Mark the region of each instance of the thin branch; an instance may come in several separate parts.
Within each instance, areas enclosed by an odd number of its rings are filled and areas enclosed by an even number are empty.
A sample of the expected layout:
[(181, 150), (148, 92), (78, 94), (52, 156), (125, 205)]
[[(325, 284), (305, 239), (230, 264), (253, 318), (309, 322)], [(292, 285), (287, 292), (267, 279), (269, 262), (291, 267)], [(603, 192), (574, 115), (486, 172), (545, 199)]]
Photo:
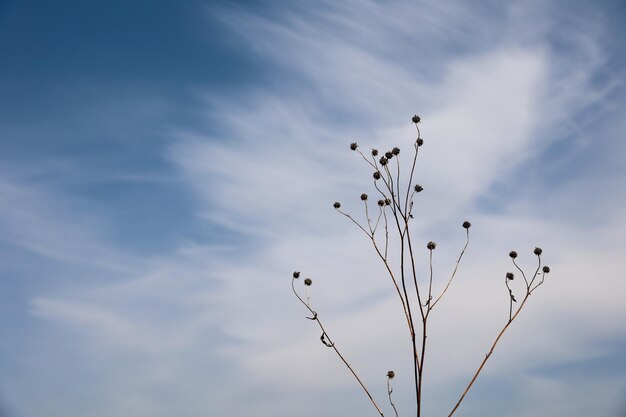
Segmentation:
[(398, 417), (398, 413), (395, 405), (392, 400), (391, 395), (393, 391), (393, 390), (390, 386), (390, 377), (387, 377), (387, 388), (389, 401), (395, 413), (395, 416)]
[(385, 242), (385, 250), (384, 255), (381, 253), (374, 237), (374, 233), (369, 233), (351, 216), (337, 208), (336, 211), (343, 215), (349, 219), (361, 229), (368, 237), (372, 242), (377, 253), (385, 265), (400, 298), (403, 308), (411, 333), (414, 333), (412, 319), (410, 312), (405, 299), (402, 295), (392, 270), (387, 260), (388, 240), (388, 234), (387, 219), (385, 211), (382, 209), (385, 220), (385, 229), (386, 233)]
[(535, 286), (531, 289), (530, 288), (529, 293), (531, 293), (538, 287), (543, 284), (545, 276), (545, 272), (542, 272), (542, 277), (540, 282)]
[(388, 248), (389, 240), (388, 221), (386, 213), (386, 212), (383, 207), (383, 212), (385, 227), (385, 241), (384, 260), (386, 261), (388, 257)]
[(413, 326), (410, 314), (407, 308), (406, 302), (403, 296), (396, 279), (394, 274), (386, 258), (384, 257), (374, 239), (371, 240), (373, 244), (376, 252), (379, 256), (383, 262), (391, 278), (398, 295), (401, 301), (403, 308), (404, 313), (409, 327), (410, 332), (413, 333)]
[(389, 170), (388, 165), (387, 163), (384, 167), (384, 171), (386, 172), (387, 176), (387, 181), (385, 181), (385, 184), (390, 192), (392, 205), (392, 210), (395, 216), (397, 214), (396, 211), (398, 206), (396, 200), (396, 194), (394, 190), (394, 184), (392, 175), (390, 171)]
[(466, 241), (464, 246), (456, 262), (456, 264), (452, 274), (443, 291), (430, 306), (431, 311), (434, 307), (444, 295), (447, 291), (456, 274), (461, 260), (468, 246), (470, 238), (469, 237), (469, 228), (466, 228)]
[[(401, 203), (400, 198), (400, 162), (399, 155), (396, 155), (395, 160), (396, 158), (396, 166), (397, 170), (396, 177), (396, 192), (398, 200), (399, 207)], [(402, 213), (401, 209), (400, 212)], [(406, 213), (406, 208), (405, 211)]]
[(365, 207), (365, 213), (368, 226), (370, 233), (371, 237), (372, 235), (373, 237), (374, 231), (372, 227), (372, 222), (369, 216), (367, 200), (367, 198), (364, 200), (363, 200)]
[[(417, 357), (419, 357), (416, 342), (415, 328), (413, 322), (410, 305), (411, 305), (406, 286), (404, 261), (405, 263), (405, 243), (404, 234), (401, 227), (397, 212), (394, 211), (393, 213), (397, 228), (399, 233), (401, 246), (400, 251), (400, 262), (401, 282), (405, 298), (407, 301), (407, 307), (411, 321), (411, 339), (414, 357), (414, 375), (416, 395), (416, 401), (420, 404), (420, 398), (421, 364)], [(404, 218), (404, 231), (407, 231), (407, 225), (406, 218)], [(414, 263), (411, 255), (411, 263)], [(396, 204), (396, 200), (394, 198), (394, 205)], [(418, 406), (418, 417), (419, 415), (419, 404)], [(420, 305), (420, 311), (422, 308)]]
[(515, 260), (515, 258), (511, 258), (514, 265), (521, 273), (524, 280), (526, 284), (527, 289), (527, 291), (529, 287), (530, 289), (530, 285), (523, 270), (518, 266)]
[(538, 265), (533, 277), (528, 285), (528, 292), (530, 292), (530, 288), (533, 284), (541, 268), (541, 258), (540, 254), (537, 255), (538, 261)]
[(356, 150), (362, 157), (365, 161), (367, 163), (372, 167), (375, 169), (377, 169), (377, 166), (374, 158), (374, 163), (370, 162), (361, 151), (357, 148)]
[(379, 207), (379, 213), (377, 218), (376, 223), (372, 231), (372, 235), (374, 235), (378, 227), (380, 220), (380, 219), (382, 215), (382, 207)]
[[(317, 322), (322, 332), (322, 342), (327, 346), (332, 348), (352, 374), (362, 388), (369, 399), (380, 415), (381, 417), (385, 416), (362, 381), (351, 366), (340, 352), (324, 327), (317, 314), (300, 296), (295, 289), (294, 283), (296, 279), (295, 276), (292, 280), (292, 290), (301, 303), (310, 311), (313, 317), (311, 319)], [(324, 341), (325, 338), (327, 342)]]
[(431, 307), (430, 303), (432, 299), (432, 292), (433, 270), (432, 258), (433, 254), (433, 249), (429, 249), (429, 283), (428, 298), (425, 304), (427, 304), (424, 306), (427, 306), (427, 311), (426, 315), (428, 316), (429, 313), (432, 308)]
[(469, 383), (466, 387), (460, 398), (448, 416), (451, 417), (456, 411), (475, 381), (482, 370), (484, 366), (492, 354), (494, 350), (501, 338), (512, 323), (519, 314), (525, 305), (528, 299), (530, 294), (527, 292), (518, 308), (515, 313), (503, 327), (500, 332), (495, 339), (489, 351), (483, 360), (472, 378)]
[[(404, 217), (404, 233), (400, 233), (403, 244), (406, 237), (407, 247), (408, 245), (410, 264), (411, 262), (411, 271), (419, 308), (422, 319), (422, 349), (420, 354), (418, 355), (415, 343), (415, 334), (412, 335), (412, 340), (414, 347), (415, 364), (414, 369), (416, 372), (414, 376), (415, 382), (417, 409), (417, 417), (420, 417), (421, 409), (421, 388), (424, 352), (426, 340), (426, 318), (422, 304), (417, 278), (414, 255), (408, 225), (408, 218)], [(402, 252), (404, 255), (404, 244), (402, 247)], [(404, 271), (404, 267), (402, 264), (402, 268)]]
[(505, 278), (505, 284), (508, 290), (509, 296), (509, 317), (508, 321), (510, 322), (512, 318), (512, 305), (514, 300), (515, 300), (511, 289), (509, 285), (509, 278), (507, 275)]
[(418, 151), (419, 147), (416, 141), (420, 139), (420, 133), (419, 129), (416, 124), (415, 124), (418, 134), (418, 136), (415, 143), (414, 142), (414, 147), (415, 151), (412, 165), (408, 183), (405, 204), (405, 214), (407, 211), (407, 202), (409, 201), (409, 197), (408, 196), (411, 189), (414, 173), (416, 162), (418, 155)]
[(412, 248), (412, 240), (410, 236), (410, 230), (407, 223), (405, 231), (409, 252), (411, 263), (411, 267), (413, 280), (416, 292), (417, 300), (420, 307), (420, 312), (423, 321), (425, 318), (425, 314), (422, 305), (421, 297), (417, 280), (417, 273), (415, 263), (415, 259), (414, 254)]
[(372, 235), (363, 227), (350, 215), (342, 211), (338, 208), (335, 210), (349, 219), (357, 226), (358, 226), (370, 239)]

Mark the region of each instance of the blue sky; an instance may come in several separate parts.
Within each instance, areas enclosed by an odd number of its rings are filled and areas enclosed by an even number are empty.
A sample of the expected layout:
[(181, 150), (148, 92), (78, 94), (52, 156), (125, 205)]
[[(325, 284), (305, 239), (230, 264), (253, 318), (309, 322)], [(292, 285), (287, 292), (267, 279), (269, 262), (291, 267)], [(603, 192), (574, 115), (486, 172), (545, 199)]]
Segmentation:
[(319, 334), (289, 290), (291, 272), (297, 268), (313, 278), (312, 300), (346, 354), (384, 404), (386, 371), (393, 368), (398, 375), (394, 393), (402, 415), (412, 415), (410, 354), (393, 290), (365, 240), (330, 205), (340, 199), (348, 210), (357, 210), (361, 192), (369, 192), (371, 174), (346, 146), (355, 139), (364, 147), (408, 149), (415, 135), (409, 117), (419, 113), (425, 143), (415, 175), (423, 186), (415, 229), (416, 242), (438, 241), (435, 285), (445, 282), (463, 238), (459, 225), (466, 218), (472, 221), (473, 240), (455, 283), (431, 325), (431, 353), (424, 393), (428, 415), (447, 415), (509, 310), (501, 278), (511, 267), (506, 253), (516, 248), (524, 265), (531, 268), (533, 247), (540, 244), (553, 273), (499, 347), (456, 416), (624, 416), (626, 383), (625, 233), (626, 165), (624, 88), (626, 7), (619, 1), (336, 2), (204, 1), (3, 1), (0, 8), (0, 415), (13, 417), (56, 416), (256, 416), (260, 417), (374, 415), (367, 401), (336, 358), (319, 343)]

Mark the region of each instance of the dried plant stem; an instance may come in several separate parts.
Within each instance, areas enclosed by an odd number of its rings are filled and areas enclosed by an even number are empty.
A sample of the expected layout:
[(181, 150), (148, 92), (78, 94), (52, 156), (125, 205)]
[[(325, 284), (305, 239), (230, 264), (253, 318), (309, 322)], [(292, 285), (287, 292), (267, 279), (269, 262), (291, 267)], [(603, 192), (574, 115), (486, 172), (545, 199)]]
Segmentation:
[[(393, 202), (394, 209), (393, 214), (400, 238), (400, 263), (401, 279), (404, 295), (407, 301), (407, 307), (411, 321), (411, 338), (414, 360), (414, 379), (417, 408), (417, 417), (420, 417), (421, 393), (421, 387), (423, 359), (423, 351), (425, 344), (426, 324), (424, 318), (424, 314), (423, 309), (419, 300), (419, 290), (418, 293), (418, 304), (422, 317), (423, 324), (422, 329), (422, 352), (418, 353), (415, 329), (413, 324), (412, 315), (410, 307), (411, 304), (406, 287), (405, 266), (405, 239), (410, 248), (411, 242), (408, 236), (408, 226), (407, 217), (402, 216), (404, 223), (404, 227), (401, 226), (398, 214), (402, 215), (401, 208), (399, 203), (394, 197)], [(414, 282), (416, 282), (415, 266), (414, 257), (412, 251), (413, 250), (409, 249), (409, 257), (413, 272)], [(391, 183), (389, 187), (394, 187)]]
[(300, 297), (295, 288), (294, 283), (296, 278), (292, 278), (292, 290), (301, 303), (309, 310), (312, 315), (309, 319), (316, 321), (322, 332), (322, 342), (327, 346), (332, 348), (344, 364), (349, 370), (362, 388), (369, 399), (380, 415), (381, 417), (385, 416), (362, 381), (352, 367), (340, 352), (325, 329), (316, 312)]
[(391, 395), (393, 391), (393, 390), (390, 386), (390, 379), (388, 376), (387, 381), (387, 388), (389, 401), (394, 411), (396, 417), (398, 417), (398, 413), (395, 405), (392, 400)]
[[(511, 291), (508, 285), (508, 278), (507, 281), (507, 288), (509, 288), (510, 296), (510, 306), (509, 319), (497, 336), (492, 344), (490, 349), (483, 360), (459, 399), (455, 406), (447, 417), (452, 416), (458, 408), (490, 357), (501, 338), (512, 323), (522, 310), (526, 303), (532, 292), (531, 286), (538, 275), (541, 268), (541, 259), (539, 255), (537, 255), (538, 261), (538, 265), (531, 281), (529, 283), (526, 278), (523, 270), (517, 266), (514, 258), (511, 259), (515, 265), (522, 274), (526, 284), (526, 292), (522, 301), (513, 315), (512, 315), (512, 300)], [(543, 280), (544, 272), (542, 279)]]
[(482, 370), (484, 366), (492, 354), (494, 350), (501, 338), (514, 320), (518, 315), (524, 306), (529, 296), (528, 293), (524, 298), (520, 306), (517, 310), (515, 314), (509, 319), (495, 339), (490, 349), (483, 360), (459, 399), (455, 406), (447, 417), (451, 417), (455, 413), (458, 408), (475, 381)]
[(464, 246), (456, 262), (456, 264), (452, 274), (444, 289), (440, 295), (435, 299), (435, 301), (430, 304), (431, 311), (434, 307), (444, 295), (447, 291), (454, 278), (456, 274), (461, 260), (468, 246), (470, 238), (469, 233), (469, 227), (466, 230), (466, 241)]
[[(400, 264), (402, 279), (402, 284), (405, 297), (407, 301), (407, 306), (411, 320), (411, 338), (414, 360), (413, 359), (414, 369), (414, 375), (416, 396), (416, 400), (419, 403), (421, 397), (421, 393), (419, 381), (421, 381), (421, 375), (422, 371), (421, 367), (421, 363), (418, 359), (418, 354), (416, 340), (415, 328), (413, 324), (412, 316), (410, 308), (410, 303), (406, 287), (406, 283), (404, 271), (404, 255), (405, 251), (404, 246), (404, 238), (401, 241), (401, 266)], [(419, 417), (419, 410), (418, 412), (418, 417)], [(397, 215), (396, 218), (397, 221)]]
[(512, 314), (513, 296), (512, 291), (509, 285), (509, 278), (507, 277), (505, 277), (505, 284), (508, 290), (509, 296), (509, 323), (512, 319)]
[[(410, 217), (407, 214), (404, 218), (404, 230), (401, 232), (399, 227), (399, 232), (402, 243), (406, 239), (410, 261), (411, 273), (416, 294), (417, 302), (422, 320), (422, 340), (421, 353), (417, 353), (415, 337), (413, 335), (413, 340), (415, 368), (417, 371), (414, 380), (416, 395), (416, 416), (421, 417), (422, 391), (423, 368), (427, 334), (427, 317), (424, 311), (421, 298), (419, 286), (417, 280), (417, 274), (410, 230), (408, 226), (408, 221)], [(416, 151), (417, 154), (417, 146)]]
[(432, 261), (433, 251), (431, 248), (429, 251), (429, 281), (428, 298), (426, 302), (427, 312), (427, 316), (431, 309), (431, 307), (430, 303), (432, 299), (432, 293), (433, 271), (433, 266)]
[(418, 155), (418, 150), (419, 146), (417, 144), (417, 140), (421, 139), (420, 138), (420, 133), (419, 129), (416, 124), (416, 127), (418, 135), (416, 142), (414, 146), (415, 151), (413, 160), (410, 173), (407, 187), (407, 191), (405, 201), (405, 213), (407, 212), (407, 208), (406, 204), (410, 200), (412, 201), (412, 194), (410, 199), (409, 198), (409, 194), (411, 190), (412, 183), (417, 159)]
[(524, 280), (526, 284), (526, 287), (529, 288), (530, 286), (530, 285), (523, 270), (519, 267), (514, 258), (513, 257), (512, 261), (514, 265), (521, 273)]

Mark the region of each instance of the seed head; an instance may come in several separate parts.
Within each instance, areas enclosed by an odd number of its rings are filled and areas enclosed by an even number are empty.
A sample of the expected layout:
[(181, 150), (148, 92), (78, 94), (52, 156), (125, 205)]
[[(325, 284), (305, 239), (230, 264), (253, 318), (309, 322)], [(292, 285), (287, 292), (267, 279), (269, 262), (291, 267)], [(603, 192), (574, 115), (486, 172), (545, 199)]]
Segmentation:
[(386, 198), (384, 202), (385, 205), (388, 206), (391, 204), (391, 200), (388, 198)]
[(418, 146), (419, 147), (423, 145), (424, 141), (422, 138), (418, 138), (416, 141), (416, 142)]
[(333, 205), (333, 206), (335, 209), (339, 209), (341, 206), (340, 202), (335, 202)]
[(387, 372), (387, 376), (389, 379), (393, 379), (395, 376), (395, 372), (391, 370)]
[(516, 251), (511, 251), (509, 254), (509, 256), (513, 259), (517, 258), (518, 255)]
[(394, 155), (391, 151), (387, 151), (385, 154), (385, 157), (388, 159), (392, 159)]
[(429, 243), (428, 241), (427, 248), (430, 250), (434, 250), (436, 247), (436, 243), (432, 241), (430, 241)]
[(507, 280), (513, 280), (514, 278), (514, 274), (511, 272), (507, 272), (506, 275)]
[(542, 270), (543, 270), (544, 273), (549, 273), (550, 271), (550, 270), (549, 266), (544, 266)]
[(534, 254), (538, 256), (542, 254), (542, 249), (538, 247), (535, 247), (534, 252)]
[(300, 272), (298, 271), (294, 271), (293, 274), (293, 278), (295, 278), (295, 279), (299, 278), (300, 274)]
[(415, 192), (419, 192), (423, 191), (423, 187), (421, 185), (417, 184), (416, 184), (414, 188)]
[(379, 161), (382, 166), (383, 166), (387, 165), (388, 161), (388, 157), (387, 159), (384, 155), (383, 157), (381, 157)]
[(358, 148), (358, 144), (355, 142), (350, 144), (350, 149), (354, 151)]
[(421, 118), (417, 115), (414, 115), (411, 120), (412, 120), (412, 122), (416, 124), (420, 122)]
[(462, 225), (464, 227), (462, 228), (469, 229), (471, 227), (471, 223), (468, 221), (464, 221)]
[(304, 284), (307, 286), (311, 286), (312, 284), (312, 280), (310, 278), (306, 278), (304, 281)]
[(392, 152), (392, 154), (397, 156), (400, 152), (400, 149), (398, 147), (394, 147), (391, 152)]
[(374, 171), (373, 177), (376, 181), (377, 180), (381, 178), (381, 173), (378, 171), (376, 171), (375, 173)]
[(382, 200), (378, 200), (377, 204), (381, 207), (383, 207), (385, 205), (385, 201), (381, 199)]
[(376, 157), (378, 154), (378, 150), (376, 149), (372, 149), (371, 153), (372, 155), (372, 156)]
[(362, 193), (360, 197), (360, 198), (362, 201), (366, 201), (368, 199), (368, 195), (366, 193)]

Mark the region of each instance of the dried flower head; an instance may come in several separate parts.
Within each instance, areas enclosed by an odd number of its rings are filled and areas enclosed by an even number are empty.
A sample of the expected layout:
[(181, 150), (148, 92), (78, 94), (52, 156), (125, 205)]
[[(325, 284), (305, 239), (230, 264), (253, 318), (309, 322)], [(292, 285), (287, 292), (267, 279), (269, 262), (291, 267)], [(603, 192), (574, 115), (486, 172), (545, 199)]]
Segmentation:
[(391, 204), (391, 200), (388, 198), (386, 198), (384, 202), (386, 206), (392, 205)]
[(418, 138), (416, 141), (418, 147), (422, 146), (424, 144), (424, 140), (422, 138)]
[(362, 193), (360, 197), (360, 198), (362, 201), (366, 201), (368, 199), (368, 195), (366, 193)]
[(429, 243), (428, 241), (427, 248), (430, 250), (434, 250), (436, 247), (436, 243), (432, 241), (430, 241)]
[(412, 120), (412, 122), (416, 124), (420, 122), (421, 118), (417, 115), (414, 115), (411, 120)]
[(471, 227), (471, 223), (468, 221), (464, 221), (462, 225), (464, 227), (462, 228), (469, 229)]
[(542, 249), (538, 247), (535, 247), (534, 252), (534, 254), (538, 256), (542, 254)]
[(293, 274), (293, 278), (295, 278), (295, 279), (299, 278), (300, 274), (300, 272), (298, 271), (294, 271)]
[(509, 254), (509, 256), (513, 259), (517, 258), (518, 255), (516, 251), (511, 251)]
[(377, 205), (381, 207), (385, 205), (385, 201), (381, 199), (382, 200), (378, 200)]
[(388, 377), (386, 378), (393, 379), (395, 376), (395, 372), (391, 370), (389, 371), (388, 371), (386, 376)]
[(400, 152), (400, 149), (398, 147), (394, 147), (391, 152), (392, 152), (392, 154), (397, 156)]
[(312, 284), (312, 280), (310, 278), (306, 278), (304, 281), (304, 284), (307, 286), (311, 286)]
[(376, 149), (372, 149), (371, 153), (372, 155), (372, 156), (376, 157), (378, 154), (378, 150)]
[(513, 280), (514, 278), (514, 274), (511, 272), (507, 272), (506, 275), (507, 280)]
[(391, 151), (387, 151), (385, 154), (385, 157), (388, 159), (392, 159), (394, 155)]
[(384, 155), (383, 157), (381, 157), (379, 161), (382, 166), (383, 166), (387, 165), (388, 161), (388, 157), (387, 159)]
[(549, 266), (544, 266), (542, 270), (543, 270), (544, 273), (549, 273), (550, 271), (550, 270)]
[(350, 144), (350, 149), (354, 151), (358, 148), (358, 144), (355, 142)]
[(340, 202), (335, 202), (333, 205), (333, 206), (335, 209), (339, 209), (341, 206)]
[(374, 171), (373, 177), (376, 181), (377, 180), (381, 178), (381, 173), (378, 171), (376, 171), (375, 173)]
[(421, 185), (417, 184), (414, 187), (415, 192), (419, 192), (423, 191), (423, 187)]

